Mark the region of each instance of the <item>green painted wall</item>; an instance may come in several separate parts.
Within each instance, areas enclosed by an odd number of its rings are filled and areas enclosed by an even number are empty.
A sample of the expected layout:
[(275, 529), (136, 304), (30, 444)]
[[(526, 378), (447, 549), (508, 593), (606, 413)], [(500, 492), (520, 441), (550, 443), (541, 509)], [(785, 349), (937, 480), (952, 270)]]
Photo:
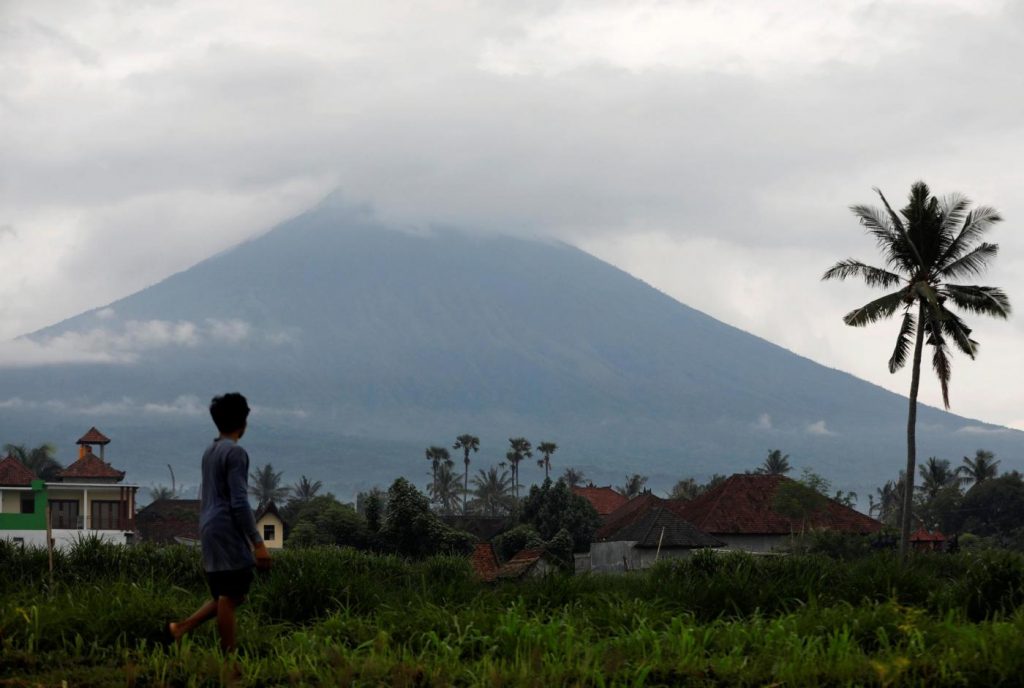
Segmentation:
[(0, 531), (11, 530), (46, 530), (46, 510), (48, 506), (48, 498), (44, 480), (33, 480), (31, 486), (34, 496), (35, 513), (29, 514), (0, 514)]

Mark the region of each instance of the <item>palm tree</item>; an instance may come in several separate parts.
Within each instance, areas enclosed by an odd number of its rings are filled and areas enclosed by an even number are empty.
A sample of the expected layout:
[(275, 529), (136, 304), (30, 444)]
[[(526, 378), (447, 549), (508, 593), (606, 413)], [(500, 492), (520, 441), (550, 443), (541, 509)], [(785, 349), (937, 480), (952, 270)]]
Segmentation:
[(453, 447), (454, 450), (462, 449), (464, 453), (464, 462), (465, 470), (464, 475), (463, 498), (463, 514), (467, 509), (466, 498), (469, 492), (469, 479), (470, 451), (475, 452), (479, 451), (480, 442), (479, 438), (470, 434), (464, 434), (457, 437)]
[(918, 468), (922, 483), (916, 488), (927, 497), (929, 501), (934, 499), (943, 488), (950, 486), (963, 484), (967, 479), (959, 476), (958, 471), (953, 470), (948, 460), (941, 460), (934, 457), (929, 457), (926, 463)]
[(445, 447), (435, 446), (430, 446), (425, 451), (425, 458), (431, 463), (432, 475), (431, 487), (427, 491), (432, 491), (437, 478), (438, 470), (440, 465), (448, 465), (449, 469), (453, 464), (448, 451)]
[(582, 484), (585, 479), (585, 475), (583, 471), (568, 466), (564, 471), (560, 479), (566, 483), (570, 487), (576, 487)]
[(12, 456), (35, 473), (38, 478), (47, 481), (56, 479), (58, 473), (64, 468), (55, 458), (56, 447), (48, 442), (33, 448), (29, 448), (25, 445), (5, 444), (3, 450), (7, 455)]
[(517, 438), (509, 438), (511, 450), (506, 453), (506, 460), (511, 467), (512, 471), (513, 491), (514, 497), (518, 502), (519, 472), (519, 464), (526, 458), (532, 458), (532, 445), (527, 439), (521, 437)]
[(905, 482), (904, 475), (901, 470), (899, 477), (896, 481), (889, 480), (881, 487), (877, 489), (878, 501), (874, 501), (873, 497), (869, 499), (870, 504), (869, 515), (875, 515), (878, 520), (888, 525), (893, 525), (899, 522), (904, 503), (903, 498)]
[(982, 449), (977, 450), (974, 458), (963, 457), (963, 465), (957, 468), (957, 474), (963, 474), (966, 483), (975, 485), (997, 476), (1000, 460), (996, 460), (993, 452)]
[(758, 473), (770, 475), (784, 475), (792, 470), (789, 460), (789, 454), (782, 454), (781, 450), (777, 449), (769, 450), (767, 458), (757, 470)]
[(538, 466), (545, 468), (545, 481), (549, 478), (550, 469), (551, 465), (550, 460), (551, 455), (557, 451), (558, 445), (552, 442), (541, 442), (537, 445), (536, 450), (543, 455), (543, 459), (538, 459)]
[(687, 501), (691, 500), (703, 493), (704, 489), (693, 477), (678, 480), (668, 495), (668, 499)]
[(176, 493), (173, 488), (165, 485), (155, 485), (148, 489), (151, 498), (151, 502), (155, 502), (162, 499), (176, 499)]
[(492, 467), (486, 471), (482, 468), (472, 480), (474, 487), (474, 506), (480, 509), (486, 515), (494, 517), (508, 512), (512, 504), (512, 480), (508, 472), (504, 470), (499, 471), (498, 467)]
[(630, 499), (640, 494), (643, 490), (649, 477), (634, 473), (630, 476), (626, 476), (626, 481), (624, 485), (619, 488), (619, 492)]
[(823, 274), (824, 280), (860, 277), (870, 286), (896, 290), (846, 314), (843, 321), (849, 326), (863, 326), (902, 312), (902, 322), (888, 369), (893, 373), (903, 367), (912, 351), (912, 369), (907, 430), (907, 463), (905, 472), (908, 489), (904, 490), (901, 526), (900, 554), (906, 556), (910, 537), (913, 482), (916, 471), (916, 416), (922, 354), (925, 343), (932, 348), (932, 364), (940, 383), (945, 407), (949, 409), (950, 344), (973, 359), (977, 353), (978, 343), (970, 338), (971, 330), (949, 307), (954, 306), (969, 313), (1005, 318), (1010, 314), (1010, 302), (1002, 290), (994, 287), (952, 284), (948, 280), (978, 275), (997, 254), (998, 245), (979, 241), (985, 232), (1001, 218), (994, 209), (986, 207), (969, 208), (971, 202), (957, 193), (940, 201), (931, 195), (926, 183), (917, 182), (912, 187), (907, 206), (897, 214), (877, 188), (885, 209), (859, 205), (850, 208), (873, 237), (886, 260), (886, 268), (873, 267), (854, 259), (840, 260)]
[(434, 482), (430, 490), (432, 498), (437, 504), (441, 514), (451, 514), (457, 505), (463, 489), (458, 476), (452, 470), (454, 464), (450, 461), (439, 465)]
[(283, 472), (275, 472), (270, 462), (250, 475), (252, 483), (249, 487), (249, 492), (258, 499), (257, 510), (261, 509), (271, 502), (279, 503), (288, 498), (292, 488), (281, 485)]
[(306, 503), (313, 499), (323, 486), (322, 480), (311, 481), (304, 475), (302, 475), (300, 481), (295, 484), (291, 489), (291, 498), (295, 501), (301, 503)]

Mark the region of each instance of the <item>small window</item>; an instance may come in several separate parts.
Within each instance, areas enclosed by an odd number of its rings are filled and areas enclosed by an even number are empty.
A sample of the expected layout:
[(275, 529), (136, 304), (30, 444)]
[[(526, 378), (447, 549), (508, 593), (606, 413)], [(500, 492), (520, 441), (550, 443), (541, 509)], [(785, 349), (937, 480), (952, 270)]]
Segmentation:
[(35, 514), (35, 495), (32, 493), (21, 495), (21, 514)]
[(12, 540), (13, 545), (18, 545), (24, 548), (24, 538), (22, 537), (16, 537), (12, 538)]
[(268, 525), (264, 525), (263, 532), (263, 537), (264, 541), (275, 541), (275, 525), (271, 524), (266, 524)]

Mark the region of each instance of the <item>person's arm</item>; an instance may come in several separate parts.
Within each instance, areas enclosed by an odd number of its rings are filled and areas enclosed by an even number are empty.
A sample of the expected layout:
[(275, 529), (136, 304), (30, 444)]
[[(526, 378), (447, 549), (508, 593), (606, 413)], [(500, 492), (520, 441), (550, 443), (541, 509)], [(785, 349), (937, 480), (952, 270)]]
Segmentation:
[(253, 513), (248, 500), (248, 458), (243, 449), (238, 448), (229, 452), (227, 459), (227, 479), (231, 516), (236, 528), (248, 539), (254, 550), (258, 567), (266, 568), (270, 560), (263, 540), (258, 531)]

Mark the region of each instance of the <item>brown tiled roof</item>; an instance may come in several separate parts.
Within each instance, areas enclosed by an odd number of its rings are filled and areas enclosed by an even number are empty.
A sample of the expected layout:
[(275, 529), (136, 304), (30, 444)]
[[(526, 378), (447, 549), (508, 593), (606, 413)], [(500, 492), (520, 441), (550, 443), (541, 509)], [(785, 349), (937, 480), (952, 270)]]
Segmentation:
[(605, 517), (630, 500), (627, 497), (615, 490), (610, 486), (601, 487), (591, 486), (586, 487), (571, 487), (572, 493), (587, 499), (601, 517)]
[(107, 463), (90, 452), (88, 452), (66, 468), (58, 473), (57, 477), (63, 479), (74, 478), (81, 479), (110, 478), (120, 480), (124, 478), (125, 472), (114, 469)]
[(199, 540), (200, 500), (162, 499), (156, 501), (139, 511), (136, 517), (136, 526), (139, 532), (140, 539), (156, 543), (169, 544), (175, 542), (177, 538)]
[(495, 553), (491, 544), (487, 543), (476, 544), (471, 557), (471, 565), (476, 575), (484, 582), (492, 582), (497, 578), (499, 571), (499, 567)]
[(545, 551), (543, 548), (523, 549), (501, 566), (496, 577), (503, 579), (512, 579), (521, 578), (527, 574), (537, 563), (544, 555)]
[(664, 506), (657, 506), (647, 510), (634, 522), (626, 526), (606, 539), (610, 541), (635, 541), (637, 547), (652, 548), (685, 548), (722, 547), (726, 544), (718, 539), (699, 530)]
[(936, 530), (930, 532), (923, 527), (921, 527), (911, 535), (910, 542), (943, 542), (947, 539), (940, 531)]
[(623, 528), (635, 522), (651, 509), (656, 507), (665, 506), (669, 500), (664, 500), (650, 493), (643, 493), (627, 502), (611, 513), (604, 517), (603, 525), (595, 532), (595, 538), (599, 540), (605, 539), (619, 531)]
[(76, 442), (76, 444), (103, 445), (110, 443), (111, 440), (104, 435), (94, 426), (93, 426), (80, 438)]
[(29, 486), (37, 477), (31, 470), (13, 456), (9, 455), (0, 461), (0, 485), (9, 486)]
[(779, 514), (774, 509), (774, 498), (779, 486), (785, 482), (793, 482), (789, 477), (777, 475), (735, 474), (717, 486), (692, 500), (672, 506), (673, 511), (703, 531), (715, 535), (748, 534), (766, 535), (789, 534), (805, 527), (809, 529), (824, 529), (865, 534), (879, 531), (882, 523), (829, 498), (822, 509), (808, 516), (805, 523)]

